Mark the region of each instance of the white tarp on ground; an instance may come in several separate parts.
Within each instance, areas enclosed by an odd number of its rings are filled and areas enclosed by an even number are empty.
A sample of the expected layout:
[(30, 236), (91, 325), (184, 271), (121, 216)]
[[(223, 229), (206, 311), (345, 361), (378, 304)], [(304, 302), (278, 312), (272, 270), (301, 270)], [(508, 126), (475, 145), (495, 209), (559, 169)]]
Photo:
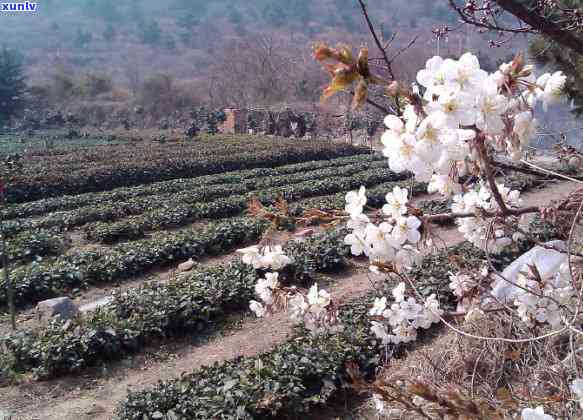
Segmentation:
[[(512, 302), (521, 289), (509, 283), (506, 279), (512, 282), (516, 283), (520, 272), (525, 264), (535, 265), (540, 274), (543, 279), (550, 279), (558, 272), (561, 265), (567, 261), (567, 254), (537, 245), (533, 248), (512, 262), (502, 273), (503, 278), (499, 277), (494, 281), (492, 295), (499, 300), (505, 302)], [(567, 245), (564, 241), (556, 240), (543, 244), (546, 246), (566, 251)]]

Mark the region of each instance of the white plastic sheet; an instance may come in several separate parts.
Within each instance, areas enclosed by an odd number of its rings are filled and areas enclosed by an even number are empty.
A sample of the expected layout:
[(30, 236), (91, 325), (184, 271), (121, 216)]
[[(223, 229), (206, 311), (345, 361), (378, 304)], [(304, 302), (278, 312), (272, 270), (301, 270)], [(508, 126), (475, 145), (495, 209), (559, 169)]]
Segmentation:
[[(561, 265), (567, 261), (567, 253), (560, 252), (537, 245), (533, 248), (512, 262), (502, 273), (503, 278), (498, 277), (494, 282), (492, 294), (499, 300), (505, 302), (511, 302), (516, 296), (521, 289), (509, 283), (505, 279), (515, 283), (517, 282), (519, 272), (521, 271), (525, 264), (535, 265), (543, 279), (550, 279), (558, 272)], [(567, 245), (564, 241), (556, 240), (545, 243), (544, 245), (561, 250), (566, 251)]]

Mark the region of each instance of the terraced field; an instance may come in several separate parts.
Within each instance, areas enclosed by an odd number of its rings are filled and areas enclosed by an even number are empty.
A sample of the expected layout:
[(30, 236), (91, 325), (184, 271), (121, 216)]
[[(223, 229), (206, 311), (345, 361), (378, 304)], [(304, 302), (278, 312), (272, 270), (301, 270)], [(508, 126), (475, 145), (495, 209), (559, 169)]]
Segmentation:
[[(244, 316), (261, 272), (241, 263), (232, 250), (260, 240), (270, 224), (245, 213), (252, 198), (269, 207), (282, 197), (290, 203), (290, 214), (298, 215), (307, 208), (343, 209), (345, 193), (366, 185), (370, 209), (382, 207), (386, 193), (396, 185), (409, 188), (413, 195), (421, 195), (426, 187), (388, 169), (384, 159), (366, 149), (328, 143), (253, 137), (216, 139), (192, 143), (94, 145), (74, 150), (35, 154), (25, 161), (22, 172), (7, 189), (9, 204), (0, 212), (19, 314), (19, 332), (9, 332), (5, 317), (1, 322), (0, 385), (9, 386), (6, 396), (17, 394), (21, 383), (31, 378), (66, 389), (67, 383), (81, 377), (99, 377), (98, 371), (121, 369), (118, 364), (181, 342), (233, 330), (234, 320)], [(110, 418), (114, 410), (123, 419), (281, 418), (310, 410), (324, 403), (340, 389), (346, 361), (358, 363), (363, 370), (371, 373), (380, 361), (381, 350), (368, 331), (365, 308), (372, 296), (359, 290), (347, 299), (345, 330), (340, 335), (314, 337), (298, 329), (283, 344), (259, 356), (234, 359), (153, 388), (130, 394), (124, 402), (114, 395), (109, 408), (93, 413), (57, 413), (41, 418)], [(287, 284), (303, 287), (315, 279), (341, 286), (355, 271), (338, 229), (299, 239), (291, 232), (280, 232), (280, 242), (294, 262), (285, 272)], [(73, 321), (39, 325), (34, 318), (34, 306), (42, 300), (67, 295), (78, 301), (100, 301)], [(426, 291), (448, 296), (444, 255), (441, 260), (426, 262), (436, 268)], [(22, 418), (37, 418), (15, 402), (0, 396), (0, 408), (16, 409)], [(447, 209), (451, 203), (424, 198), (419, 207), (426, 210)], [(186, 273), (175, 273), (177, 265), (191, 258), (198, 262)], [(454, 249), (471, 262), (475, 252), (464, 246)], [(516, 180), (524, 191), (536, 185), (535, 181)], [(427, 280), (427, 270), (416, 273), (420, 284)], [(0, 293), (0, 310), (7, 309), (7, 297)], [(497, 262), (501, 267), (511, 256), (505, 255)]]

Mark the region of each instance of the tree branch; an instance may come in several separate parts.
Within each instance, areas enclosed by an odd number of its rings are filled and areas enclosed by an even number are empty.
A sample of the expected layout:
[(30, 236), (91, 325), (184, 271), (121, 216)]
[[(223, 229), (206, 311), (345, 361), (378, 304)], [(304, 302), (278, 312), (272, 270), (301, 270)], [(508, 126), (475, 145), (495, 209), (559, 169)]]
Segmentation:
[(395, 80), (395, 76), (392, 69), (392, 63), (388, 56), (385, 48), (382, 44), (371, 21), (367, 11), (366, 5), (363, 0), (358, 0), (363, 14), (370, 32), (375, 42), (383, 57), (384, 62), (386, 63), (387, 69), (390, 75), (392, 80)]
[(527, 28), (512, 28), (502, 27), (497, 24), (491, 24), (486, 21), (482, 20), (482, 21), (470, 16), (465, 12), (463, 7), (458, 6), (455, 2), (455, 0), (449, 0), (450, 7), (458, 14), (460, 18), (464, 23), (490, 30), (513, 33), (529, 33), (536, 32), (535, 30)]
[(529, 10), (523, 1), (513, 0), (494, 0), (504, 10), (514, 15), (527, 24), (534, 28), (554, 41), (573, 50), (582, 55), (583, 55), (583, 40), (576, 36), (574, 31), (569, 31), (564, 29), (559, 25), (533, 11)]
[(432, 223), (443, 222), (455, 219), (463, 218), (478, 217), (492, 218), (508, 216), (508, 215), (517, 216), (533, 213), (539, 213), (542, 208), (535, 206), (528, 207), (513, 209), (508, 208), (506, 213), (502, 212), (492, 212), (482, 211), (478, 214), (472, 212), (464, 213), (457, 213), (453, 212), (449, 213), (442, 213), (423, 217), (425, 221)]
[[(386, 108), (381, 105), (378, 103), (372, 100), (367, 97), (366, 102), (370, 105), (381, 111), (386, 114), (397, 113), (390, 107)], [(353, 96), (355, 95), (355, 92), (351, 90), (351, 91), (348, 92)]]
[(492, 161), (492, 165), (497, 168), (504, 170), (507, 170), (522, 173), (529, 175), (539, 176), (544, 177), (548, 179), (555, 179), (559, 177), (549, 175), (534, 169), (527, 168), (520, 166), (512, 165), (504, 162)]
[(490, 187), (490, 190), (496, 202), (504, 215), (508, 215), (511, 214), (511, 209), (509, 209), (501, 195), (496, 182), (494, 173), (490, 165), (488, 153), (485, 143), (485, 137), (483, 133), (479, 133), (477, 136), (476, 141), (478, 152), (480, 156), (482, 165), (482, 169)]

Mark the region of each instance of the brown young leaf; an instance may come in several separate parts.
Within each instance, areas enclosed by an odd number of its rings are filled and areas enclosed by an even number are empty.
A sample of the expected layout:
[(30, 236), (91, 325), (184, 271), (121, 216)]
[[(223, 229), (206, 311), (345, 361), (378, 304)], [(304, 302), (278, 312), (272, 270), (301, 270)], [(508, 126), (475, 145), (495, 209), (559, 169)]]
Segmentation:
[(288, 202), (284, 199), (282, 195), (278, 195), (278, 197), (275, 204), (275, 208), (281, 212), (283, 216), (289, 216), (289, 206)]
[(360, 50), (359, 54), (357, 64), (358, 71), (360, 75), (366, 79), (370, 77), (370, 72), (368, 60), (368, 48), (364, 47)]
[(339, 44), (338, 47), (339, 56), (338, 57), (338, 61), (347, 65), (351, 66), (355, 64), (355, 62), (351, 49), (348, 45), (344, 44)]
[(366, 101), (368, 93), (368, 87), (365, 79), (361, 78), (358, 83), (356, 88), (351, 107), (354, 110), (358, 108), (363, 105)]
[(260, 215), (265, 212), (265, 208), (264, 207), (257, 197), (253, 196), (249, 202), (248, 205), (248, 213), (251, 215), (255, 216)]
[(511, 67), (513, 73), (518, 74), (522, 69), (524, 65), (524, 56), (522, 53), (518, 53), (514, 58), (512, 62)]
[(337, 59), (339, 55), (337, 51), (329, 47), (323, 42), (319, 42), (313, 45), (313, 52), (314, 58), (318, 61), (323, 61), (334, 58)]
[(359, 76), (355, 69), (345, 65), (341, 64), (337, 64), (335, 65), (329, 65), (328, 68), (332, 75), (332, 79), (328, 87), (324, 91), (322, 97), (322, 101), (327, 99), (336, 93), (343, 91), (350, 87), (352, 84)]

